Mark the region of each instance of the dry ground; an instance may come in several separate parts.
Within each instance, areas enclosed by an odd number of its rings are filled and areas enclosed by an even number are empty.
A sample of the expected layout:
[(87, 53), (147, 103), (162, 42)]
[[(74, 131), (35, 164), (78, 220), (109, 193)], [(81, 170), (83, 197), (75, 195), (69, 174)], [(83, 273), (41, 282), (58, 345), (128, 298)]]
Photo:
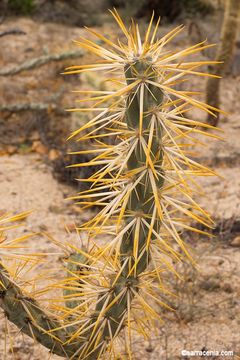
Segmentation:
[[(181, 355), (181, 350), (200, 350), (204, 348), (210, 350), (231, 350), (235, 352), (235, 358), (240, 355), (240, 283), (239, 279), (240, 245), (235, 238), (239, 235), (228, 230), (212, 239), (200, 238), (189, 238), (199, 263), (199, 273), (184, 265), (180, 270), (185, 280), (181, 282), (169, 279), (170, 285), (180, 297), (175, 303), (176, 313), (163, 313), (164, 323), (160, 325), (158, 333), (154, 334), (151, 342), (144, 343), (141, 338), (135, 340), (136, 359), (185, 359)], [(59, 183), (52, 175), (52, 170), (45, 161), (49, 154), (49, 149), (35, 151), (28, 142), (26, 138), (18, 140), (15, 148), (9, 148), (8, 119), (17, 123), (25, 122), (25, 113), (17, 117), (0, 119), (0, 128), (4, 130), (5, 137), (1, 134), (1, 150), (0, 165), (1, 197), (0, 212), (11, 211), (15, 213), (28, 209), (35, 210), (27, 221), (26, 229), (37, 231), (49, 231), (56, 239), (63, 240), (68, 236), (64, 229), (65, 223), (71, 228), (87, 219), (92, 213), (81, 212), (72, 202), (64, 200), (68, 196), (74, 194), (74, 188)], [(206, 191), (206, 197), (201, 198), (201, 202), (216, 219), (226, 219), (234, 218), (236, 222), (240, 217), (239, 199), (240, 195), (240, 102), (238, 102), (240, 87), (239, 78), (228, 78), (222, 81), (222, 107), (231, 114), (226, 118), (222, 118), (220, 126), (225, 132), (226, 141), (217, 143), (209, 140), (209, 148), (200, 149), (201, 162), (211, 165), (223, 178), (202, 179), (201, 183)], [(4, 50), (0, 62), (1, 67), (12, 66), (29, 58), (41, 55), (45, 51), (56, 52), (71, 47), (70, 40), (85, 33), (84, 29), (66, 27), (59, 25), (34, 23), (28, 19), (18, 19), (17, 23), (20, 28), (27, 32), (28, 36), (8, 37), (1, 39), (1, 46)], [(64, 95), (61, 99), (61, 104), (66, 107), (73, 102), (69, 90), (78, 86), (77, 80), (65, 81), (58, 74), (64, 65), (59, 66), (49, 65), (30, 73), (24, 73), (18, 76), (1, 78), (0, 88), (1, 102), (13, 103), (27, 101), (47, 101), (49, 90), (58, 91), (62, 87)], [(18, 338), (13, 348), (15, 360), (33, 360), (48, 359), (48, 352), (41, 347), (32, 348), (30, 339)], [(46, 253), (53, 248), (48, 239), (42, 238), (39, 242), (32, 242), (33, 248)], [(11, 359), (11, 354), (7, 351), (5, 356), (3, 328), (4, 320), (0, 324), (0, 360)], [(8, 20), (1, 27), (12, 27), (16, 25), (13, 20)], [(194, 80), (193, 86), (198, 85), (203, 91), (204, 81)], [(191, 40), (183, 36), (178, 44), (185, 45)], [(112, 25), (106, 24), (103, 29), (105, 33), (112, 31)], [(30, 151), (24, 151), (21, 142), (27, 142), (26, 148)], [(196, 112), (198, 118), (202, 115)], [(73, 118), (67, 120), (75, 122)], [(52, 360), (59, 357), (52, 356)]]

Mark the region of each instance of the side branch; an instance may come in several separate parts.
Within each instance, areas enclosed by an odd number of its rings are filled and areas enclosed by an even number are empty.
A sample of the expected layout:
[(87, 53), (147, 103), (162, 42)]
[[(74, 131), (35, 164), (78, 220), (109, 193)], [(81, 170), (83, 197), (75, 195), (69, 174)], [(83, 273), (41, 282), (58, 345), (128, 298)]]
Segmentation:
[(21, 72), (31, 70), (44, 65), (50, 62), (55, 61), (55, 62), (62, 61), (68, 59), (73, 59), (78, 58), (83, 56), (83, 51), (81, 50), (73, 50), (75, 51), (62, 52), (64, 53), (46, 55), (36, 58), (27, 61), (15, 67), (8, 69), (4, 69), (0, 71), (0, 76), (6, 76), (15, 75), (21, 73)]
[(10, 35), (27, 35), (25, 34), (27, 33), (22, 30), (17, 28), (15, 29), (10, 29), (0, 32), (0, 37), (2, 37)]
[(34, 111), (38, 112), (45, 111), (52, 111), (56, 112), (60, 114), (65, 114), (66, 116), (66, 112), (58, 107), (58, 106), (54, 104), (34, 103), (24, 103), (20, 104), (6, 104), (0, 105), (0, 112), (4, 112), (17, 113), (27, 111)]
[(0, 305), (9, 321), (13, 323), (24, 333), (37, 341), (47, 348), (53, 353), (60, 356), (66, 355), (64, 356), (74, 359), (74, 355), (77, 351), (81, 344), (79, 340), (74, 343), (68, 344), (68, 340), (70, 335), (65, 327), (62, 327), (62, 323), (52, 316), (46, 313), (33, 298), (27, 297), (9, 276), (8, 272), (0, 262)]

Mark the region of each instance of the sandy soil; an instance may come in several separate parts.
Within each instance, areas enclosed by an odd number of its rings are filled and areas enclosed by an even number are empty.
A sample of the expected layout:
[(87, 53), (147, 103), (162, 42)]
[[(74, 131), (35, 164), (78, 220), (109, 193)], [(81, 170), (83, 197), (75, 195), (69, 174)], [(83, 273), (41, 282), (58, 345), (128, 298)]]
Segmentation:
[[(136, 359), (156, 360), (161, 359), (186, 359), (181, 354), (181, 350), (196, 350), (207, 349), (213, 351), (230, 350), (234, 351), (236, 360), (240, 354), (240, 300), (239, 264), (240, 260), (239, 243), (233, 246), (232, 240), (240, 234), (236, 233), (228, 237), (220, 235), (212, 239), (199, 238), (194, 240), (194, 248), (199, 264), (198, 272), (184, 265), (179, 271), (184, 275), (184, 281), (179, 283), (169, 277), (169, 284), (180, 296), (174, 305), (177, 309), (175, 313), (162, 312), (164, 323), (159, 325), (159, 330), (153, 337), (150, 343), (137, 338), (135, 342)], [(8, 144), (3, 142), (0, 160), (1, 200), (0, 211), (20, 212), (29, 209), (34, 210), (23, 230), (47, 231), (60, 241), (69, 237), (63, 227), (67, 224), (71, 228), (87, 219), (92, 213), (83, 212), (70, 201), (66, 201), (67, 197), (73, 194), (75, 190), (70, 186), (59, 184), (52, 174), (52, 169), (46, 164), (44, 156), (36, 152), (19, 152), (9, 155), (7, 148)], [(224, 93), (222, 97), (222, 107), (231, 113), (226, 119), (221, 118), (221, 127), (225, 132), (226, 142), (209, 142), (209, 148), (201, 150), (200, 157), (204, 163), (210, 164), (223, 178), (210, 178), (201, 180), (201, 184), (206, 191), (206, 196), (199, 201), (217, 219), (240, 218), (239, 198), (240, 194), (240, 173), (239, 164), (240, 144), (239, 140), (240, 132), (240, 103), (236, 102), (240, 89), (239, 80), (230, 77), (221, 82)], [(43, 45), (49, 50), (58, 51), (68, 47), (69, 40), (83, 34), (85, 30), (65, 27), (60, 25), (34, 23), (28, 19), (19, 19), (17, 25), (31, 35), (2, 40), (5, 50), (0, 61), (1, 66), (15, 65), (16, 59), (19, 63), (27, 58), (42, 55)], [(58, 89), (62, 84), (64, 93), (76, 85), (58, 78), (59, 69), (50, 64), (46, 71), (46, 67), (29, 74), (25, 73), (16, 77), (4, 78), (0, 86), (2, 96), (5, 102), (14, 102), (17, 95), (19, 103), (26, 99), (46, 101), (50, 89)], [(18, 336), (13, 348), (15, 360), (32, 360), (49, 359), (49, 353), (40, 346), (33, 348), (31, 340)], [(0, 320), (0, 360), (7, 360), (11, 358), (11, 352), (4, 354), (4, 340), (3, 329), (6, 323)], [(32, 242), (33, 248), (43, 252), (52, 250), (52, 244), (44, 237), (38, 243)], [(61, 97), (61, 104), (67, 107), (72, 102), (68, 94)], [(194, 85), (204, 89), (204, 81), (195, 80)], [(16, 118), (16, 122), (24, 121), (24, 114)], [(4, 26), (13, 26), (9, 19)], [(188, 42), (188, 38), (182, 38), (183, 45)], [(224, 357), (213, 356), (208, 359), (219, 359)], [(59, 359), (55, 355), (51, 359)], [(234, 358), (226, 355), (226, 359)], [(197, 112), (197, 117), (203, 116)], [(48, 36), (51, 31), (51, 40)]]

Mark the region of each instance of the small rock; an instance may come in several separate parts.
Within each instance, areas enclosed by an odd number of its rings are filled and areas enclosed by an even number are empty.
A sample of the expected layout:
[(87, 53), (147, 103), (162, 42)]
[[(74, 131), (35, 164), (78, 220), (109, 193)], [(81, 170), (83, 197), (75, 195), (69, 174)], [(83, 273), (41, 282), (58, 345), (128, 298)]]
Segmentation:
[(146, 352), (151, 353), (155, 350), (154, 349), (151, 344), (150, 346), (149, 344), (149, 346), (145, 348)]
[(231, 246), (234, 247), (240, 247), (240, 236), (238, 236), (234, 238), (230, 243)]
[(223, 291), (225, 291), (227, 293), (233, 293), (233, 291), (234, 291), (232, 287), (229, 283), (225, 283), (225, 285), (224, 283), (222, 287)]
[(50, 205), (49, 207), (49, 211), (56, 214), (61, 214), (62, 212), (62, 208), (54, 205)]
[(7, 153), (10, 155), (12, 155), (16, 153), (17, 151), (17, 147), (12, 145), (8, 145), (10, 146), (7, 146)]
[(41, 155), (46, 155), (48, 152), (48, 148), (45, 146), (39, 141), (34, 141), (32, 145), (32, 151), (34, 151)]
[(215, 291), (221, 288), (219, 280), (215, 279), (207, 279), (209, 280), (204, 280), (200, 285), (201, 288), (206, 291)]
[(60, 154), (60, 153), (59, 151), (55, 149), (51, 149), (48, 154), (48, 157), (50, 161), (53, 161), (59, 158)]

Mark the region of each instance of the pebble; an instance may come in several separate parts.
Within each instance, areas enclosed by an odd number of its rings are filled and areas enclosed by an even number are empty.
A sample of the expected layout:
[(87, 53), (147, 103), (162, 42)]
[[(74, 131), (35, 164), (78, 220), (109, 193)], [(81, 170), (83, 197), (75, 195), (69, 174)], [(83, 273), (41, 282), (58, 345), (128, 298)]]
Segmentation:
[(231, 242), (230, 245), (233, 247), (240, 247), (240, 236), (235, 237)]

